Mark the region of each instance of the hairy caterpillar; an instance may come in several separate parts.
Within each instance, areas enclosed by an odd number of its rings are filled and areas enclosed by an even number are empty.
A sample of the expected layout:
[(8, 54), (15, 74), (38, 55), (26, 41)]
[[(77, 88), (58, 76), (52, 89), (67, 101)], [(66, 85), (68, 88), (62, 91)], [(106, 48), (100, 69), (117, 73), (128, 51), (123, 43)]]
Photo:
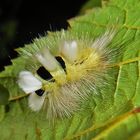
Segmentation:
[[(35, 69), (33, 72), (29, 70), (24, 70), (19, 73), (18, 82), (19, 87), (27, 94), (30, 94), (28, 98), (29, 107), (34, 111), (38, 111), (44, 109), (47, 113), (47, 118), (51, 119), (52, 118), (60, 118), (69, 117), (80, 108), (81, 103), (89, 98), (91, 94), (98, 92), (96, 90), (98, 86), (98, 83), (103, 84), (102, 78), (104, 74), (108, 70), (108, 66), (110, 63), (112, 51), (107, 47), (112, 40), (115, 34), (114, 28), (106, 30), (104, 34), (98, 37), (94, 41), (93, 39), (86, 41), (82, 34), (80, 38), (70, 38), (66, 36), (63, 30), (62, 35), (57, 42), (56, 53), (53, 54), (53, 51), (50, 50), (51, 46), (46, 46), (39, 48), (36, 42), (37, 49), (33, 53), (29, 52), (25, 52), (28, 54), (28, 60), (33, 62), (31, 65), (35, 65)], [(48, 71), (51, 77), (48, 79), (43, 78), (39, 73), (40, 69), (43, 69), (43, 74), (47, 74)], [(59, 61), (63, 62), (63, 65), (59, 63)]]

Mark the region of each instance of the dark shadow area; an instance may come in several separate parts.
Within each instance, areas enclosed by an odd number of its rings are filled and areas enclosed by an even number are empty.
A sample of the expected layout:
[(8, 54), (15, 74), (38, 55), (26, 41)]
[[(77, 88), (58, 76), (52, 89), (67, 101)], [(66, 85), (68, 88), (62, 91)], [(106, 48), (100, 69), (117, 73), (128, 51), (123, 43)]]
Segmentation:
[(40, 36), (38, 35), (44, 35), (47, 30), (55, 31), (58, 30), (63, 29), (61, 28), (67, 29), (68, 26), (67, 19), (71, 18), (77, 15), (77, 14), (81, 7), (87, 0), (67, 0), (63, 1), (59, 0), (6, 0), (2, 2), (0, 2), (0, 54), (0, 70), (3, 70), (3, 66), (11, 64), (10, 59), (17, 57), (17, 53), (13, 50), (16, 48), (25, 46), (23, 45), (31, 42), (33, 38), (38, 37)]

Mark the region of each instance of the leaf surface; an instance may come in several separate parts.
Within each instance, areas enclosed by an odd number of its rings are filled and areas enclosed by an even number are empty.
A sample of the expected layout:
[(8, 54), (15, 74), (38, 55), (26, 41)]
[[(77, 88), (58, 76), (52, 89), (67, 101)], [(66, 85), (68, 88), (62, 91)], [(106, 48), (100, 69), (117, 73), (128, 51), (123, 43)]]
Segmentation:
[[(119, 57), (115, 57), (115, 61), (119, 66), (115, 66), (109, 71), (111, 78), (108, 78), (109, 87), (101, 89), (101, 93), (99, 96), (95, 95), (84, 104), (83, 111), (75, 113), (73, 117), (69, 119), (59, 120), (52, 125), (45, 119), (45, 112), (34, 113), (28, 108), (27, 97), (18, 100), (10, 101), (5, 107), (1, 104), (0, 109), (0, 135), (1, 139), (22, 140), (50, 140), (75, 139), (88, 140), (92, 139), (97, 140), (109, 140), (140, 139), (140, 60), (134, 61), (133, 60), (140, 57), (140, 12), (140, 0), (112, 0), (101, 8), (95, 9), (82, 16), (77, 17), (69, 21), (71, 28), (66, 32), (70, 32), (74, 36), (81, 36), (81, 32), (86, 35), (88, 31), (88, 37), (94, 39), (105, 31), (108, 27), (113, 26), (118, 30), (116, 35), (109, 47), (114, 48), (118, 45), (125, 47), (125, 51), (121, 52)], [(10, 94), (10, 99), (19, 96), (24, 95), (17, 85), (16, 80), (18, 73), (26, 68), (26, 59), (22, 57), (13, 60), (13, 65), (6, 68), (4, 72), (0, 73), (0, 84), (7, 88)], [(48, 39), (53, 41), (56, 36), (56, 33), (50, 33), (47, 37), (43, 37), (34, 41), (46, 45), (48, 44)], [(23, 55), (30, 49), (32, 53), (34, 47), (34, 43), (24, 46), (26, 47), (18, 50)], [(118, 63), (120, 62), (127, 62), (125, 63)]]

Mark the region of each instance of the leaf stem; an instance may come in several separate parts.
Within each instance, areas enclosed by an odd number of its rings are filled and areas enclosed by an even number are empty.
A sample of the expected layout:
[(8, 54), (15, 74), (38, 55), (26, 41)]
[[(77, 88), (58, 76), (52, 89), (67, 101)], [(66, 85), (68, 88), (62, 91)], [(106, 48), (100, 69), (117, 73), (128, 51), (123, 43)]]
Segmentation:
[(9, 99), (9, 103), (11, 101), (19, 100), (29, 95), (27, 94), (24, 95), (16, 96)]
[(74, 139), (78, 138), (77, 139), (84, 135), (85, 135), (90, 132), (92, 132), (98, 129), (103, 128), (107, 128), (101, 132), (99, 136), (98, 134), (95, 138), (94, 136), (94, 140), (97, 139), (98, 139), (102, 138), (103, 134), (109, 133), (111, 129), (112, 130), (114, 128), (115, 128), (120, 124), (128, 119), (128, 117), (136, 116), (139, 112), (140, 114), (140, 108), (138, 107), (139, 108), (135, 108), (129, 112), (126, 112), (126, 113), (116, 117), (117, 118), (108, 121), (102, 124), (98, 125), (94, 126), (96, 125), (94, 125), (87, 129), (77, 133), (77, 134), (70, 136), (72, 137), (67, 138), (67, 137), (62, 140), (70, 140)]
[(124, 65), (130, 63), (137, 62), (135, 61), (140, 61), (140, 57), (134, 57), (136, 58), (126, 60), (126, 61), (121, 62), (109, 65), (108, 67), (114, 67)]

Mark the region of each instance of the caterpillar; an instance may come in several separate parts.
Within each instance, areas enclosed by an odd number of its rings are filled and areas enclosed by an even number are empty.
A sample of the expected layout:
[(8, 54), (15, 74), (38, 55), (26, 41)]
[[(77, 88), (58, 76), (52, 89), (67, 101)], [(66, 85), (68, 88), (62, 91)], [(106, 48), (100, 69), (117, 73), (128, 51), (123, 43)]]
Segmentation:
[[(57, 40), (56, 44), (56, 54), (51, 49), (51, 45), (49, 45), (39, 48), (36, 42), (37, 49), (33, 53), (27, 52), (29, 61), (33, 61), (31, 65), (34, 67), (35, 65), (35, 70), (33, 71), (26, 69), (20, 72), (18, 78), (17, 82), (20, 88), (27, 94), (29, 94), (28, 101), (29, 106), (31, 110), (38, 112), (42, 109), (46, 111), (48, 119), (56, 118), (60, 118), (71, 117), (74, 113), (80, 109), (80, 105), (84, 102), (89, 99), (91, 94), (98, 94), (97, 89), (98, 85), (104, 84), (103, 75), (108, 71), (108, 67), (111, 62), (112, 50), (107, 47), (111, 42), (116, 32), (114, 28), (106, 30), (103, 34), (96, 38), (86, 41), (86, 37), (82, 34), (80, 38), (69, 38), (64, 31), (61, 33), (61, 37)], [(49, 72), (49, 79), (42, 76), (43, 75), (48, 75)]]

